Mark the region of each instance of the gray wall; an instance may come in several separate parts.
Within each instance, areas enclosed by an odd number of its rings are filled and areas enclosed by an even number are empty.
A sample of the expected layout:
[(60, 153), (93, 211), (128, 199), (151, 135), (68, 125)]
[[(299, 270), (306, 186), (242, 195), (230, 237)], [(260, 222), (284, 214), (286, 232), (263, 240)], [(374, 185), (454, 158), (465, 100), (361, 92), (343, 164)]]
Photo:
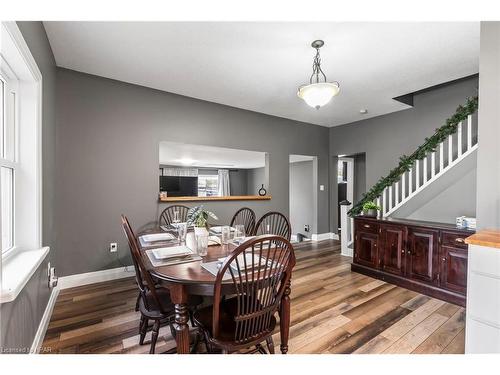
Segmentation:
[[(454, 113), (458, 105), (463, 104), (468, 97), (477, 95), (478, 78), (472, 78), (415, 95), (413, 108), (341, 126), (330, 128), (330, 152), (332, 164), (336, 162), (336, 155), (351, 155), (365, 152), (366, 156), (366, 188), (368, 189), (399, 162), (399, 157), (404, 154), (409, 155), (429, 136), (433, 134), (436, 128), (440, 127), (448, 117)], [(331, 177), (330, 202), (332, 212), (336, 212), (338, 202), (336, 182), (332, 172)], [(331, 215), (331, 229), (337, 228), (337, 215)]]
[[(57, 265), (62, 275), (94, 271), (130, 264), (127, 247), (119, 223), (119, 214), (128, 214), (134, 229), (156, 220), (160, 212), (167, 204), (158, 204), (158, 145), (160, 141), (173, 141), (267, 152), (269, 153), (269, 193), (273, 195), (271, 201), (205, 202), (206, 208), (214, 211), (221, 218), (220, 222), (228, 222), (236, 210), (243, 205), (253, 208), (259, 216), (270, 210), (276, 210), (289, 214), (289, 154), (318, 156), (319, 184), (328, 185), (328, 128), (321, 127), (216, 104), (63, 69), (57, 69), (57, 160), (62, 160), (56, 171), (58, 203), (56, 207), (57, 244), (58, 250)], [(318, 232), (328, 232), (328, 188), (318, 193)], [(110, 242), (119, 242), (119, 251), (112, 255), (107, 250)]]
[(446, 223), (450, 223), (454, 224), (457, 216), (476, 217), (476, 170), (474, 169), (464, 175), (457, 181), (442, 192), (437, 195), (411, 214), (407, 218), (418, 220), (429, 220)]
[(477, 228), (500, 228), (500, 153), (499, 149), (500, 141), (500, 95), (499, 91), (500, 83), (500, 22), (481, 22), (480, 41), (480, 64), (479, 69), (480, 75), (479, 86), (480, 90), (478, 139), (479, 143), (477, 159)]
[(250, 195), (258, 195), (263, 183), (266, 190), (269, 195), (270, 193), (270, 189), (268, 189), (268, 184), (266, 180), (265, 173), (265, 168), (257, 168), (250, 170), (248, 170), (247, 175), (247, 193)]
[(55, 228), (54, 224), (55, 186), (54, 182), (55, 164), (55, 91), (56, 70), (55, 62), (42, 22), (16, 22), (42, 74), (43, 100), (42, 116), (43, 178), (43, 229), (42, 238), (43, 244), (51, 247), (50, 254), (39, 267), (15, 301), (0, 305), (1, 326), (0, 347), (5, 348), (20, 348), (24, 350), (29, 350), (40, 321), (49, 299), (50, 291), (47, 285), (47, 278), (45, 272), (49, 259), (54, 259), (55, 250), (54, 241)]
[(353, 188), (354, 192), (354, 198), (355, 202), (361, 200), (363, 194), (366, 193), (367, 188), (366, 183), (366, 157), (364, 153), (362, 154), (353, 155), (354, 161), (354, 184)]
[[(292, 234), (302, 233), (311, 239), (311, 234), (315, 233), (313, 214), (314, 216), (313, 177), (313, 161), (303, 161), (305, 162), (290, 163), (290, 221), (292, 228)], [(308, 232), (304, 232), (304, 225), (309, 225), (311, 230)]]

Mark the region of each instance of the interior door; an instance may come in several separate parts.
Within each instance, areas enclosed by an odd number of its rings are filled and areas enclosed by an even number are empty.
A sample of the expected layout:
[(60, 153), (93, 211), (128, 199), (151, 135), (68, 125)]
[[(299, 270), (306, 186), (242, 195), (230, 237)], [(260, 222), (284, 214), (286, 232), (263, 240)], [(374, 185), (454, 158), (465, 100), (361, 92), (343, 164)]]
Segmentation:
[(427, 229), (415, 227), (408, 227), (406, 263), (406, 273), (407, 277), (417, 280), (424, 281), (428, 283), (437, 283), (438, 267), (438, 240), (439, 232), (436, 230)]
[(442, 245), (440, 255), (441, 260), (440, 269), (440, 286), (449, 290), (455, 291), (465, 295), (467, 282), (467, 250)]
[(380, 230), (380, 247), (379, 252), (380, 264), (380, 268), (386, 272), (392, 273), (398, 275), (403, 275), (405, 266), (404, 264), (405, 254), (404, 244), (405, 232), (405, 226), (387, 225), (381, 225)]
[(378, 267), (377, 266), (377, 251), (378, 235), (374, 233), (364, 232), (355, 233), (355, 251), (354, 255), (355, 257), (354, 261), (359, 264), (374, 268)]

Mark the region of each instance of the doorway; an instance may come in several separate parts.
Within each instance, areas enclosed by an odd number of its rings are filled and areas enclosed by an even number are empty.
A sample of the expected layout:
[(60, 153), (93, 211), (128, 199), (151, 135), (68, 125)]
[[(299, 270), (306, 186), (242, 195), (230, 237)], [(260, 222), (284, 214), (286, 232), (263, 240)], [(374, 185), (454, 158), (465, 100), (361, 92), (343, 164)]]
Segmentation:
[(292, 232), (292, 241), (300, 242), (306, 240), (311, 240), (317, 232), (317, 195), (316, 191), (317, 179), (317, 157), (313, 156), (299, 155), (289, 155), (289, 216)]

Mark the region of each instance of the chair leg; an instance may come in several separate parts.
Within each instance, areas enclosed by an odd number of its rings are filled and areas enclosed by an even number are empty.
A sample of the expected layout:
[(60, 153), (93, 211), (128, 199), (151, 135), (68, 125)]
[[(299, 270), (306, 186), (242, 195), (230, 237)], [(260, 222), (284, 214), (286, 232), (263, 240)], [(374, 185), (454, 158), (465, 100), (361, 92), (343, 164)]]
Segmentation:
[(152, 331), (152, 336), (151, 341), (150, 354), (154, 354), (155, 352), (155, 348), (159, 332), (160, 326), (160, 320), (155, 320)]
[(272, 336), (271, 336), (266, 339), (268, 349), (270, 354), (275, 354), (274, 343)]
[(141, 296), (140, 292), (137, 298), (135, 307), (135, 311), (139, 311), (139, 303)]
[(149, 321), (147, 318), (142, 315), (141, 314), (139, 331), (140, 337), (139, 344), (142, 345), (144, 344), (144, 341), (147, 330), (148, 325)]

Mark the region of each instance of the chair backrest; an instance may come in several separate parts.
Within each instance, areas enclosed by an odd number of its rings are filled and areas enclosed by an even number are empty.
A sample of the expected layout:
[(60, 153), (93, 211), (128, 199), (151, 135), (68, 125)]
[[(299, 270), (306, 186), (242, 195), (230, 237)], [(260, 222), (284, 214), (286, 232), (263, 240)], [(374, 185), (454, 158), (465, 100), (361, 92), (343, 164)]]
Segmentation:
[(234, 215), (230, 223), (231, 228), (235, 225), (242, 224), (245, 228), (245, 232), (247, 236), (253, 235), (255, 227), (256, 220), (256, 216), (253, 210), (249, 208), (245, 207), (238, 210)]
[[(272, 328), (272, 318), (279, 308), (282, 296), (285, 288), (290, 279), (292, 270), (295, 264), (294, 250), (289, 241), (282, 237), (271, 235), (267, 236), (259, 236), (240, 245), (226, 259), (220, 268), (216, 277), (214, 289), (213, 328), (213, 337), (218, 338), (220, 330), (220, 315), (222, 283), (233, 283), (237, 307), (233, 317), (235, 325), (234, 340), (236, 344), (245, 344), (264, 334), (269, 333)], [(223, 279), (227, 271), (230, 275), (230, 279)]]
[(122, 227), (127, 238), (135, 269), (136, 279), (144, 305), (149, 310), (155, 307), (150, 306), (146, 297), (146, 294), (149, 290), (152, 294), (156, 304), (162, 313), (164, 312), (161, 302), (157, 295), (154, 281), (145, 266), (141, 256), (136, 237), (126, 216), (121, 214)]
[(172, 205), (163, 210), (163, 211), (160, 216), (159, 220), (159, 224), (162, 225), (168, 225), (172, 223), (173, 223), (175, 210), (179, 212), (179, 218), (180, 222), (186, 222), (187, 220), (187, 215), (189, 208), (189, 207), (182, 205)]
[(256, 226), (255, 235), (271, 234), (281, 236), (285, 238), (290, 242), (291, 234), (291, 227), (289, 222), (287, 218), (282, 214), (278, 212), (269, 212), (262, 216), (259, 220)]

